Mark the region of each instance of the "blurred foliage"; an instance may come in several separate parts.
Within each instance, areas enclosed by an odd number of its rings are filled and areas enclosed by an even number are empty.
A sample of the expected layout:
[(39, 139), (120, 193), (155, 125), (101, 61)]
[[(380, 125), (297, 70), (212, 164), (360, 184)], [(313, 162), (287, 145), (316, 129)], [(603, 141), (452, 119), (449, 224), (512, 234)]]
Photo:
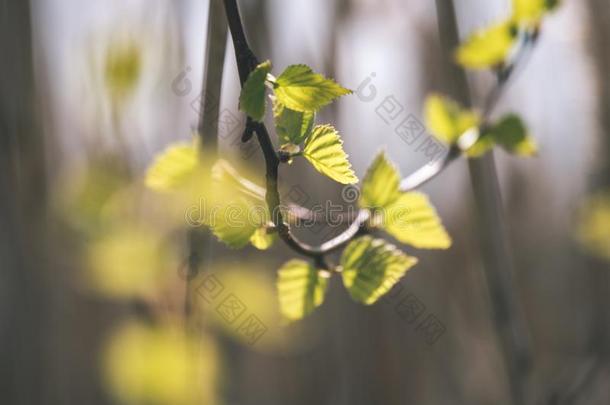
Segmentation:
[(110, 339), (103, 353), (103, 371), (108, 388), (123, 405), (178, 405), (215, 404), (215, 389), (218, 361), (215, 347), (208, 338), (200, 336), (195, 339), (183, 334), (181, 325), (166, 324), (153, 326), (131, 321), (120, 327)]
[(576, 237), (586, 251), (592, 255), (610, 261), (610, 192), (607, 191), (603, 192), (599, 192), (588, 197), (581, 206)]
[(111, 297), (124, 298), (131, 298), (139, 296), (152, 296), (168, 284), (169, 278), (172, 274), (171, 270), (177, 268), (179, 258), (164, 241), (158, 229), (126, 224), (107, 232), (87, 245), (87, 259), (89, 264), (87, 278), (90, 284), (99, 292)]
[(128, 97), (133, 91), (137, 84), (141, 75), (142, 65), (142, 56), (140, 47), (134, 40), (117, 40), (110, 44), (106, 51), (104, 67), (104, 76), (107, 89), (111, 97), (115, 101), (121, 101)]

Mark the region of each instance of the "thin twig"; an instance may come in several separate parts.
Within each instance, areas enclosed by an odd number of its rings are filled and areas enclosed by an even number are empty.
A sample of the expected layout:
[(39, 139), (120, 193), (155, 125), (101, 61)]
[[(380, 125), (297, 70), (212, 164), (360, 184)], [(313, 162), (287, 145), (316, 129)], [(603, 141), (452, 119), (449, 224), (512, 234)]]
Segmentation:
[[(334, 252), (348, 243), (355, 237), (368, 232), (367, 224), (370, 217), (369, 211), (363, 209), (358, 211), (353, 222), (339, 235), (317, 246), (307, 244), (299, 240), (291, 231), (280, 208), (281, 202), (278, 187), (278, 169), (281, 162), (276, 152), (266, 127), (263, 123), (250, 121), (245, 133), (246, 137), (252, 132), (256, 133), (264, 157), (266, 168), (266, 200), (274, 227), (281, 239), (297, 253), (311, 258), (315, 261), (322, 261), (324, 255)], [(248, 44), (237, 5), (236, 0), (224, 0), (225, 10), (234, 46), (240, 82), (243, 87), (251, 71), (257, 66), (259, 62)], [(409, 191), (417, 188), (439, 175), (456, 159), (461, 156), (461, 150), (454, 146), (444, 158), (433, 165), (423, 167), (401, 181), (401, 191)], [(308, 209), (294, 205), (290, 208), (287, 218), (314, 218), (315, 214), (310, 213)], [(509, 74), (505, 75), (506, 80), (498, 81), (490, 93), (501, 94), (508, 81)], [(487, 108), (491, 111), (497, 100), (497, 96), (488, 97), (492, 104)], [(514, 64), (509, 64), (510, 70), (514, 68)]]

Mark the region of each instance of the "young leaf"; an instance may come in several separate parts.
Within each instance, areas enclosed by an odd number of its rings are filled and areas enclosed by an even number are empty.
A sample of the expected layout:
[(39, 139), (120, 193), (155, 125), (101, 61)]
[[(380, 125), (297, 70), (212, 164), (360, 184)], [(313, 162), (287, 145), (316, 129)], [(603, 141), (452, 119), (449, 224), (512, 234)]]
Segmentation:
[(267, 222), (263, 211), (264, 207), (258, 206), (251, 200), (244, 197), (238, 197), (219, 206), (212, 210), (212, 216), (210, 226), (215, 236), (231, 248), (241, 248), (248, 244), (256, 230)]
[(393, 287), (406, 272), (410, 268), (418, 262), (416, 258), (408, 256), (392, 245), (380, 239), (375, 239), (365, 236), (351, 242), (343, 252), (341, 259), (343, 282), (353, 299), (367, 305), (372, 304)]
[(435, 94), (428, 96), (425, 105), (425, 116), (426, 124), (429, 130), (436, 138), (445, 143), (450, 145), (455, 143), (461, 135), (471, 128), (478, 126), (480, 119), (477, 113), (462, 108), (454, 101), (446, 97)]
[(313, 128), (315, 113), (311, 111), (302, 112), (293, 110), (286, 107), (275, 98), (273, 106), (274, 119), (277, 133), (282, 144), (286, 144), (288, 143), (298, 145), (301, 143), (310, 135)]
[(304, 261), (295, 259), (285, 263), (279, 271), (277, 284), (280, 304), (281, 313), (290, 320), (297, 320), (306, 316), (323, 303), (328, 283), (327, 273), (317, 269), (312, 265)]
[(250, 243), (256, 248), (260, 250), (265, 250), (272, 246), (277, 238), (277, 234), (272, 234), (267, 232), (267, 227), (263, 226), (257, 229), (250, 238)]
[(239, 100), (239, 108), (254, 120), (259, 122), (263, 119), (265, 112), (265, 82), (267, 75), (271, 69), (271, 61), (265, 61), (257, 66), (249, 75), (242, 89)]
[(485, 69), (495, 67), (504, 63), (514, 43), (516, 36), (516, 31), (511, 20), (497, 23), (474, 33), (456, 50), (456, 58), (458, 63), (467, 68), (478, 69)]
[(533, 138), (529, 135), (525, 126), (521, 119), (517, 115), (509, 114), (501, 119), (500, 121), (489, 129), (491, 136), (497, 144), (501, 145), (506, 150), (511, 153), (522, 156), (528, 156), (535, 155), (537, 151), (537, 146)]
[(346, 89), (341, 86), (332, 80), (313, 72), (311, 68), (305, 65), (290, 65), (276, 79), (274, 91), (277, 98), (281, 103), (292, 110), (304, 112), (307, 111), (316, 111), (330, 102), (339, 97), (351, 93), (351, 90)]
[(590, 254), (606, 260), (610, 262), (610, 191), (599, 191), (594, 194), (589, 196), (582, 205), (579, 210), (579, 221), (576, 236), (582, 247)]
[(482, 134), (472, 146), (466, 151), (466, 155), (470, 158), (476, 158), (482, 156), (494, 147), (495, 143), (493, 137), (486, 132)]
[[(223, 159), (218, 159), (212, 168), (212, 177), (220, 189), (224, 190), (228, 188), (238, 191), (255, 200), (261, 202), (265, 201), (265, 189), (257, 184), (241, 176), (237, 171), (230, 163)], [(225, 194), (222, 198), (226, 198)]]
[(331, 125), (319, 125), (314, 128), (312, 134), (306, 141), (304, 146), (303, 155), (319, 172), (342, 184), (353, 184), (358, 182), (358, 178), (355, 175), (348, 160), (348, 155), (343, 151), (342, 142), (336, 130)]
[(398, 199), (400, 195), (399, 188), (399, 184), (400, 180), (398, 171), (387, 158), (384, 152), (380, 152), (368, 169), (363, 180), (359, 204), (363, 208), (382, 208), (388, 206)]
[(426, 195), (418, 192), (407, 192), (402, 194), (398, 200), (384, 210), (383, 218), (384, 229), (398, 240), (403, 243), (409, 244), (417, 248), (424, 249), (448, 249), (451, 245), (451, 239), (442, 224), (434, 208), (430, 203)]
[(156, 157), (153, 163), (147, 170), (145, 182), (146, 186), (156, 191), (165, 192), (170, 191), (174, 191), (190, 182), (195, 171), (198, 165), (199, 157), (196, 143), (179, 143), (171, 145), (164, 151)]

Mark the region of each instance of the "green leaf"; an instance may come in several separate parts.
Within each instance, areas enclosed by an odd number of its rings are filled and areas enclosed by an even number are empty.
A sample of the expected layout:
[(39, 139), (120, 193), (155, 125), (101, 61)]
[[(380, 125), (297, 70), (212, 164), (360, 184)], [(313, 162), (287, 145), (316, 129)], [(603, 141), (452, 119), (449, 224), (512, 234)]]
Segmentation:
[(314, 266), (304, 261), (295, 259), (285, 263), (279, 271), (277, 284), (280, 304), (281, 313), (287, 318), (291, 320), (297, 320), (306, 316), (323, 303), (328, 284), (328, 272), (316, 269)]
[(402, 194), (398, 200), (384, 210), (383, 217), (384, 229), (399, 241), (421, 249), (448, 249), (451, 245), (451, 239), (442, 224), (434, 208), (430, 203), (427, 196), (418, 192), (407, 192)]
[(539, 25), (544, 15), (558, 6), (560, 2), (559, 0), (513, 0), (513, 20), (518, 23), (527, 26), (534, 26)]
[(479, 125), (480, 119), (479, 115), (472, 111), (462, 108), (454, 101), (446, 97), (435, 94), (428, 96), (425, 105), (425, 116), (426, 124), (429, 130), (436, 138), (445, 143), (451, 145), (455, 143), (461, 135), (470, 129)]
[(348, 155), (343, 151), (342, 142), (337, 132), (331, 125), (319, 125), (314, 128), (312, 134), (306, 141), (304, 146), (303, 155), (319, 172), (342, 184), (353, 184), (358, 182), (358, 178), (355, 175), (348, 160)]
[(485, 69), (499, 66), (503, 64), (507, 58), (514, 44), (516, 36), (516, 30), (511, 20), (497, 23), (476, 32), (467, 38), (465, 42), (456, 50), (456, 58), (458, 63), (467, 68), (478, 69)]
[(211, 215), (212, 215), (210, 226), (215, 236), (221, 241), (232, 248), (241, 248), (248, 244), (256, 231), (267, 222), (265, 216), (265, 207), (256, 204), (251, 200), (245, 197), (239, 197), (213, 208)]
[(517, 115), (509, 114), (501, 119), (500, 121), (489, 129), (491, 136), (497, 144), (501, 145), (506, 150), (511, 153), (522, 156), (531, 156), (537, 154), (537, 146), (535, 142), (528, 132), (523, 122)]
[(292, 110), (304, 112), (307, 111), (316, 111), (340, 96), (352, 93), (352, 91), (344, 88), (332, 80), (313, 72), (311, 68), (305, 65), (291, 65), (286, 68), (276, 80), (274, 91), (276, 96), (281, 103)]
[(165, 192), (170, 191), (174, 191), (188, 184), (191, 180), (198, 166), (199, 159), (197, 142), (191, 143), (178, 143), (171, 145), (156, 157), (153, 163), (147, 170), (145, 182), (146, 186), (156, 191)]
[(373, 209), (386, 207), (391, 204), (399, 198), (400, 194), (399, 190), (400, 176), (397, 170), (387, 158), (384, 152), (380, 152), (369, 167), (363, 180), (359, 203), (360, 207)]
[(313, 128), (315, 113), (312, 111), (303, 112), (292, 110), (286, 107), (275, 98), (273, 105), (274, 119), (277, 133), (282, 144), (288, 144), (288, 143), (297, 145), (301, 143), (310, 135)]
[(239, 100), (239, 108), (254, 120), (259, 122), (263, 119), (265, 112), (265, 83), (267, 76), (271, 69), (271, 62), (267, 60), (256, 67), (249, 75), (242, 89)]
[(271, 247), (277, 238), (277, 233), (268, 233), (268, 230), (266, 226), (263, 226), (258, 228), (250, 238), (250, 243), (256, 248), (260, 250), (266, 250)]
[(392, 245), (380, 239), (375, 239), (365, 236), (351, 242), (343, 252), (341, 259), (343, 282), (353, 299), (367, 305), (371, 305), (392, 288), (407, 271), (418, 262), (416, 258), (408, 256)]
[(475, 143), (466, 151), (466, 155), (470, 158), (475, 158), (479, 157), (483, 155), (493, 148), (495, 145), (493, 138), (486, 133), (482, 133)]
[(592, 195), (588, 196), (579, 209), (579, 222), (577, 225), (576, 236), (581, 245), (588, 253), (610, 262), (610, 190), (598, 191)]

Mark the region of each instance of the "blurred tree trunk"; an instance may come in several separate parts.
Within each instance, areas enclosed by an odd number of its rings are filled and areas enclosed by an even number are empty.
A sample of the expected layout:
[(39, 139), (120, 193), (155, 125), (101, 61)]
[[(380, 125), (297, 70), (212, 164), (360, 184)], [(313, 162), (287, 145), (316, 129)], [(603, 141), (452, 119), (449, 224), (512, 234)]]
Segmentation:
[[(601, 189), (610, 190), (610, 76), (610, 51), (607, 44), (610, 39), (610, 8), (607, 0), (587, 0), (586, 5), (589, 13), (589, 36), (590, 52), (594, 70), (596, 74), (597, 104), (597, 112), (599, 136), (599, 143), (597, 160), (599, 164), (595, 169), (590, 186), (592, 192)], [(595, 314), (594, 321), (593, 334), (590, 345), (594, 355), (600, 358), (610, 355), (610, 312), (608, 308), (608, 297), (610, 293), (610, 275), (606, 264), (594, 259), (587, 259), (590, 261), (587, 267), (592, 271), (591, 275), (592, 289), (594, 293), (593, 310)]]
[(0, 50), (3, 62), (0, 67), (0, 323), (0, 402), (11, 405), (53, 403), (53, 399), (47, 396), (45, 352), (45, 315), (48, 292), (45, 288), (45, 246), (46, 196), (43, 140), (37, 121), (37, 112), (33, 73), (32, 42), (30, 5), (28, 1), (0, 0)]

